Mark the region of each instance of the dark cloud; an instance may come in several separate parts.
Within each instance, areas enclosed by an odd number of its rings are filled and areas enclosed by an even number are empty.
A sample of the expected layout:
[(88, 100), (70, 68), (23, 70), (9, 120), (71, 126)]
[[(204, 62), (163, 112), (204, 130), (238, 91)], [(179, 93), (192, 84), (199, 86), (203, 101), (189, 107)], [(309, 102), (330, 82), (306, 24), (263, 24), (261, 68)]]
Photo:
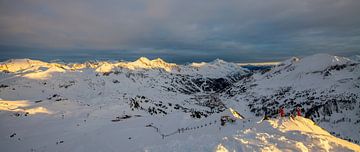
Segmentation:
[(102, 1), (88, 0), (0, 0), (0, 51), (1, 59), (36, 56), (42, 59), (68, 58), (72, 56), (96, 59), (132, 59), (140, 56), (161, 57), (177, 62), (204, 61), (220, 58), (232, 61), (260, 61), (279, 60), (295, 55), (302, 56), (317, 53), (327, 53), (339, 55), (348, 55), (359, 54), (360, 50), (360, 8), (360, 0), (304, 0), (300, 1), (278, 0), (236, 0), (218, 1), (184, 0), (179, 1), (173, 0), (106, 0)]

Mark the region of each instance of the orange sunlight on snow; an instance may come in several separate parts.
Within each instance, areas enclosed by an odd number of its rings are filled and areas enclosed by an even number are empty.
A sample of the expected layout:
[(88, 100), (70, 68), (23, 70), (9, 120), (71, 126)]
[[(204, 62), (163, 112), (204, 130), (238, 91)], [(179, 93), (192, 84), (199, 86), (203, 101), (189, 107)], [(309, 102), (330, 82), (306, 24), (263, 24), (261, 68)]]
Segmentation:
[(18, 112), (22, 112), (27, 113), (32, 115), (33, 114), (42, 113), (47, 114), (51, 114), (51, 112), (47, 109), (43, 107), (33, 107), (29, 108), (31, 105), (29, 101), (25, 100), (18, 100), (14, 101), (4, 100), (0, 99), (0, 111), (7, 111)]

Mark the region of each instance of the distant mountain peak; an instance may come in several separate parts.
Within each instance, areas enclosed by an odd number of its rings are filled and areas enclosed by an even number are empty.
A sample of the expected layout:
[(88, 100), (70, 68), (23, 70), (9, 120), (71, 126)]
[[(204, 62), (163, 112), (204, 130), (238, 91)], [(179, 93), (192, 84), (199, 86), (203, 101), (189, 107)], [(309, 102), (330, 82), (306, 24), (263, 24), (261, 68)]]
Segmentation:
[(156, 62), (160, 62), (165, 63), (165, 61), (164, 60), (160, 58), (157, 58), (151, 61)]
[(135, 61), (136, 62), (146, 63), (145, 64), (152, 62), (147, 58), (145, 57), (140, 57), (140, 58)]
[(169, 72), (175, 67), (177, 67), (177, 65), (173, 63), (168, 63), (161, 59), (162, 58), (157, 58), (153, 60), (149, 60), (148, 58), (144, 57), (140, 57), (140, 58), (133, 62), (127, 62), (129, 63), (122, 64), (122, 66), (127, 67), (131, 69), (140, 68), (148, 69), (157, 68), (163, 69)]

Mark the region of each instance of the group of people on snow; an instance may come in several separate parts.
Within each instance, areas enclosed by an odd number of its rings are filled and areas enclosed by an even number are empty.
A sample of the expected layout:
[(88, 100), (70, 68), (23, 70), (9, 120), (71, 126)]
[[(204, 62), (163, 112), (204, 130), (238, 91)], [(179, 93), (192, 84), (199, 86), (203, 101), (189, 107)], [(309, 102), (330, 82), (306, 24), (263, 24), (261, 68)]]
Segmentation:
[[(297, 108), (293, 111), (297, 112), (295, 114), (291, 113), (290, 112), (290, 117), (293, 118), (296, 116), (302, 116), (301, 108), (299, 107), (295, 107)], [(279, 117), (285, 117), (285, 111), (283, 106), (282, 106), (278, 109), (278, 113)], [(264, 120), (268, 120), (269, 118), (268, 114), (267, 109), (265, 109), (265, 113)]]
[[(285, 111), (283, 106), (281, 106), (278, 111), (280, 117), (285, 117)], [(296, 107), (295, 112), (296, 110), (296, 116), (302, 116), (301, 112), (301, 108), (300, 107)], [(294, 117), (293, 113), (290, 113), (290, 117), (294, 118), (292, 117)]]

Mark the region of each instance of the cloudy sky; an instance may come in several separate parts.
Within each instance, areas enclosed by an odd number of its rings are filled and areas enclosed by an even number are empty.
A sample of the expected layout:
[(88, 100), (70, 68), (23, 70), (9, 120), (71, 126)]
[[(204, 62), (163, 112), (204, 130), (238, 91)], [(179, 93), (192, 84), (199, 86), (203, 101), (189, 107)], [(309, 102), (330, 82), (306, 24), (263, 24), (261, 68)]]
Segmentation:
[(326, 53), (344, 56), (360, 54), (360, 0), (354, 0), (100, 0), (0, 0), (0, 60), (12, 58), (32, 58), (46, 60), (60, 59), (69, 61), (93, 59), (103, 60), (108, 59), (121, 60), (133, 60), (141, 56), (146, 56), (150, 58), (160, 57), (170, 61), (180, 63), (198, 61), (208, 61), (219, 58), (229, 61), (244, 62), (252, 62), (282, 60), (292, 56), (304, 56), (316, 53)]

